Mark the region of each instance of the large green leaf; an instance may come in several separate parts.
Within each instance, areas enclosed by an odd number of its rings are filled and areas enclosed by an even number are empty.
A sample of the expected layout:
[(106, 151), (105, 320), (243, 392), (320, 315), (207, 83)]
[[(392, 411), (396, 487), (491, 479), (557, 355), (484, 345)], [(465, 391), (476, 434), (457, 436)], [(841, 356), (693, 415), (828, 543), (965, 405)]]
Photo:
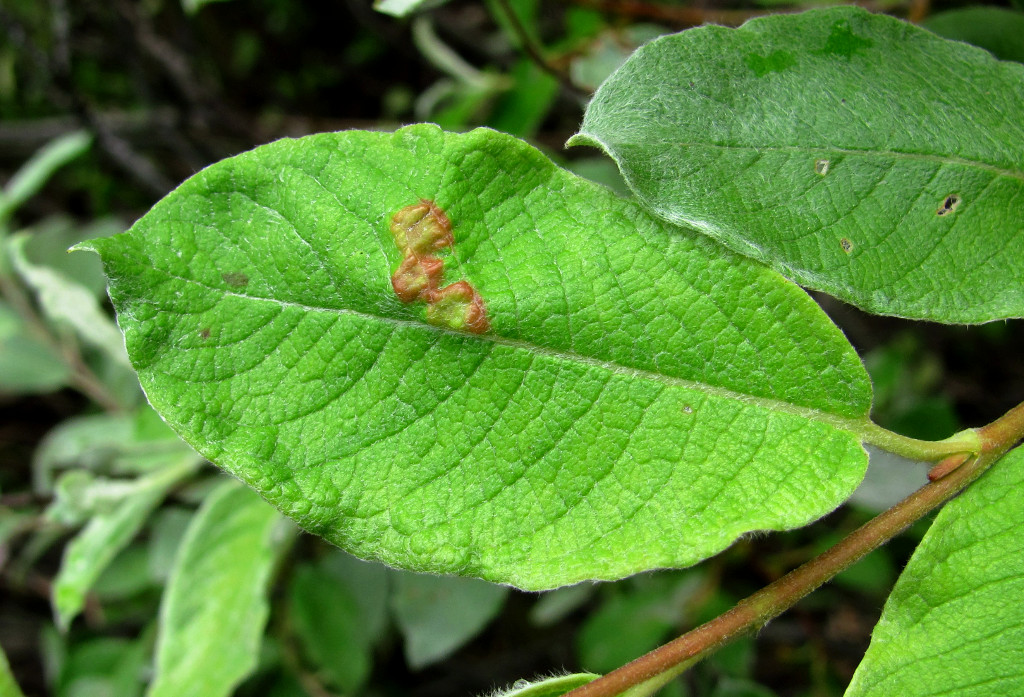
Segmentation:
[(208, 497), (186, 533), (161, 605), (155, 675), (147, 697), (227, 697), (243, 678), (255, 668), (269, 605), (266, 595), (270, 574), (282, 546), (281, 517), (254, 493), (231, 480), (221, 485)]
[(964, 697), (1024, 694), (1024, 603), (1024, 567), (1021, 560), (1021, 540), (1024, 535), (1024, 449), (1018, 448), (998, 463), (959, 498), (946, 506), (939, 514), (896, 585), (873, 634), (871, 644), (846, 693), (848, 697), (886, 696), (917, 697), (949, 695)]
[(768, 263), (799, 282), (877, 313), (950, 322), (977, 322), (1024, 315), (1024, 226), (1024, 119), (1024, 65), (997, 61), (984, 51), (939, 37), (895, 19), (847, 7), (753, 20), (736, 30), (710, 25), (659, 39), (640, 49), (600, 88), (588, 108), (581, 130), (570, 142), (600, 146), (617, 161), (629, 185), (649, 210), (672, 222), (696, 228), (742, 253)]
[[(587, 579), (621, 577), (647, 568), (691, 564), (720, 550), (747, 530), (797, 527), (839, 505), (862, 478), (866, 459), (856, 434), (866, 423), (871, 388), (859, 360), (845, 339), (800, 289), (764, 267), (727, 252), (701, 235), (679, 233), (605, 190), (558, 168), (523, 142), (486, 129), (455, 136), (428, 125), (389, 133), (347, 132), (280, 141), (218, 164), (188, 180), (125, 234), (89, 243), (104, 259), (127, 348), (150, 400), (171, 426), (204, 455), (246, 481), (300, 524), (358, 555), (412, 569), (473, 575), (535, 589)], [(464, 293), (464, 300), (400, 302), (390, 280), (404, 259), (391, 233), (392, 216), (414, 204), (439, 231), (441, 217), (420, 200), (430, 199), (448, 214), (455, 246), (436, 251), (448, 287)], [(454, 330), (473, 312), (477, 334)]]

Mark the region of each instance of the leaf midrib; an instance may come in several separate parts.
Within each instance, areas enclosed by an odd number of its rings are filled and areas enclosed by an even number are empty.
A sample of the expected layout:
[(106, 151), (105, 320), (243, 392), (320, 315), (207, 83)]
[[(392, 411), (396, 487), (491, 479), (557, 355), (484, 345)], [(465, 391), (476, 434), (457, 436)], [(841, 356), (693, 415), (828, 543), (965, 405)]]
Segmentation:
[(868, 417), (854, 418), (799, 405), (781, 400), (750, 395), (727, 388), (650, 371), (568, 351), (554, 349), (529, 342), (510, 338), (491, 333), (472, 335), (413, 320), (407, 320), (345, 308), (319, 307), (297, 302), (262, 297), (214, 288), (196, 280), (175, 276), (180, 281), (197, 285), (219, 295), (250, 301), (272, 303), (284, 308), (291, 307), (307, 312), (333, 313), (388, 324), (394, 327), (412, 329), (478, 341), (487, 341), (497, 345), (526, 351), (537, 355), (585, 365), (626, 376), (656, 381), (666, 385), (697, 391), (711, 396), (733, 400), (744, 404), (800, 417), (850, 432), (863, 441), (875, 426)]

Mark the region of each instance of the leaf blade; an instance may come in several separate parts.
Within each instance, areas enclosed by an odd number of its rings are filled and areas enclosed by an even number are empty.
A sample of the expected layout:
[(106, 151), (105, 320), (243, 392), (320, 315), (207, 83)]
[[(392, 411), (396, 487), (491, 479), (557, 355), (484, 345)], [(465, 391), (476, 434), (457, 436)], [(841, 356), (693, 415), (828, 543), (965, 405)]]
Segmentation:
[(1015, 219), (1024, 185), (1020, 126), (1001, 116), (1024, 109), (1024, 67), (997, 61), (983, 51), (945, 40), (894, 19), (849, 7), (756, 19), (735, 30), (708, 26), (667, 37), (642, 47), (595, 95), (573, 144), (596, 144), (616, 160), (631, 188), (652, 212), (674, 223), (694, 227), (739, 252), (765, 262), (804, 285), (821, 290), (873, 312), (947, 322), (979, 322), (1024, 315), (1024, 263), (1011, 250), (1022, 234)]
[(1024, 449), (1018, 448), (1002, 459), (960, 497), (948, 504), (938, 515), (895, 586), (872, 637), (871, 644), (846, 693), (850, 697), (901, 694), (911, 697), (939, 694), (979, 695), (1019, 693), (1024, 687), (1024, 672), (1017, 657), (1024, 648), (1024, 612), (1019, 600), (1024, 585), (1019, 558), (1019, 539), (1024, 526)]
[(150, 697), (196, 694), (212, 697), (225, 697), (255, 667), (263, 629), (270, 609), (266, 594), (270, 573), (280, 547), (277, 531), (280, 521), (278, 513), (251, 491), (229, 480), (216, 489), (206, 500), (187, 531), (161, 604), (155, 675), (146, 694)]
[[(304, 527), (357, 554), (424, 571), (473, 575), (531, 588), (626, 575), (642, 569), (695, 563), (748, 530), (800, 525), (836, 506), (859, 481), (866, 461), (856, 433), (870, 406), (870, 385), (851, 347), (803, 292), (769, 270), (723, 251), (702, 237), (676, 235), (629, 203), (556, 167), (523, 142), (485, 130), (458, 136), (420, 125), (390, 135), (352, 132), (279, 142), (217, 165), (182, 186), (126, 235), (90, 243), (104, 258), (127, 347), (151, 402), (205, 456), (249, 482)], [(444, 258), (446, 284), (468, 279), (483, 295), (492, 330), (480, 336), (426, 325), (424, 302), (400, 303), (388, 279), (403, 259), (388, 228), (390, 214), (422, 199), (436, 201), (453, 223), (455, 246)], [(671, 510), (693, 514), (681, 523)]]
[[(128, 493), (108, 511), (96, 513), (66, 547), (59, 572), (54, 580), (52, 597), (57, 626), (66, 631), (73, 620), (84, 607), (87, 594), (113, 559), (126, 547), (138, 533), (155, 508), (159, 505), (173, 485), (194, 471), (198, 463), (197, 456), (189, 451), (178, 457), (161, 470), (122, 485)], [(182, 443), (182, 450), (188, 450)]]

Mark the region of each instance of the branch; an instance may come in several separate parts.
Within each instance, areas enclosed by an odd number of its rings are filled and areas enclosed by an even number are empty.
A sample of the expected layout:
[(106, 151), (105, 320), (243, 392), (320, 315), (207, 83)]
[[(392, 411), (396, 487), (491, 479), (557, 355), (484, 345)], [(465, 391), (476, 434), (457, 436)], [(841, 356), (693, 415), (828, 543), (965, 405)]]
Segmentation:
[(564, 88), (577, 97), (584, 99), (589, 99), (591, 93), (575, 84), (569, 74), (553, 65), (544, 57), (542, 48), (535, 42), (520, 20), (508, 0), (497, 0), (497, 4), (502, 11), (527, 55), (544, 71), (556, 79)]
[(616, 697), (631, 688), (638, 688), (635, 694), (647, 694), (679, 673), (737, 637), (757, 630), (823, 584), (955, 496), (976, 479), (1024, 436), (1024, 404), (1020, 404), (995, 422), (976, 430), (983, 445), (981, 454), (936, 481), (931, 482), (853, 532), (827, 551), (740, 602), (730, 610), (716, 618), (595, 681), (567, 693), (565, 697)]

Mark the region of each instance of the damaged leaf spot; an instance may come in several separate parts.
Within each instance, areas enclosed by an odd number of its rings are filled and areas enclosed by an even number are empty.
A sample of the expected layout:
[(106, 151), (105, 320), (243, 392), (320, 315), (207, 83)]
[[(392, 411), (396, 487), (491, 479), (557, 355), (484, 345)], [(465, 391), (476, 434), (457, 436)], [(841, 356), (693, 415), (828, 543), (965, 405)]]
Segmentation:
[(834, 25), (829, 36), (822, 49), (813, 52), (819, 55), (841, 57), (849, 60), (859, 50), (869, 48), (875, 44), (873, 40), (855, 34), (847, 21), (840, 21)]
[(441, 284), (444, 276), (444, 261), (432, 253), (455, 244), (450, 221), (445, 213), (432, 201), (423, 199), (418, 203), (403, 208), (392, 216), (390, 227), (395, 244), (403, 255), (403, 260), (390, 279), (394, 293), (404, 303), (423, 301), (427, 303), (426, 315), (428, 323), (454, 330), (480, 334), (488, 331), (490, 325), (483, 299), (475, 288), (466, 280), (460, 280), (442, 288)]
[(397, 247), (407, 253), (424, 255), (452, 245), (453, 239), (450, 221), (441, 209), (432, 201), (424, 200), (401, 209), (392, 218), (390, 228)]
[(235, 288), (241, 288), (246, 286), (249, 282), (249, 278), (246, 274), (239, 272), (230, 272), (221, 274), (222, 280), (228, 285)]
[(791, 53), (781, 50), (777, 50), (765, 56), (754, 53), (748, 54), (744, 59), (747, 66), (754, 72), (757, 77), (763, 77), (773, 72), (782, 72), (796, 64), (796, 59)]
[(199, 335), (201, 339), (206, 340), (210, 338), (211, 334), (211, 330), (208, 328), (203, 328), (199, 331)]
[(430, 300), (427, 309), (427, 321), (432, 324), (470, 333), (481, 334), (489, 330), (489, 324), (482, 298), (472, 285), (463, 279), (436, 292)]
[(852, 242), (847, 238), (841, 238), (840, 245), (843, 251), (848, 254), (852, 253), (853, 246)]
[(944, 216), (953, 212), (954, 212), (959, 205), (961, 201), (959, 196), (952, 194), (946, 197), (935, 213), (939, 216)]
[(822, 176), (826, 175), (828, 172), (831, 164), (829, 160), (825, 159), (819, 159), (815, 161), (814, 169), (815, 173)]

